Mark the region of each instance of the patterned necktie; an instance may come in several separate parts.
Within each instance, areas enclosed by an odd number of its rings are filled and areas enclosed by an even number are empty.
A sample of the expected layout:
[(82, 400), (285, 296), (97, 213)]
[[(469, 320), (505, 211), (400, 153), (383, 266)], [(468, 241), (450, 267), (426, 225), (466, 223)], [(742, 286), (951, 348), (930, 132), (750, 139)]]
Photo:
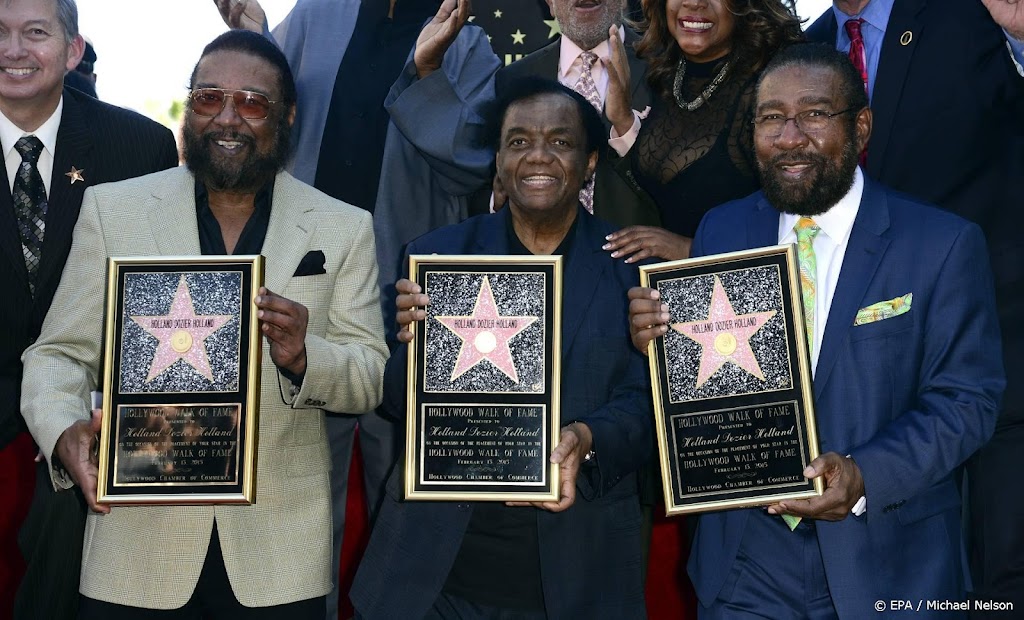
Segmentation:
[(804, 217), (799, 219), (794, 228), (797, 235), (798, 257), (799, 269), (805, 324), (809, 350), (814, 351), (816, 293), (816, 257), (813, 245), (813, 241), (820, 231), (820, 227), (810, 218)]
[(44, 184), (37, 167), (37, 162), (43, 147), (41, 141), (34, 136), (25, 136), (18, 140), (15, 147), (22, 157), (13, 186), (12, 198), (17, 217), (24, 258), (29, 278), (30, 290), (34, 296), (37, 273), (41, 256), (47, 206), (47, 198)]
[[(594, 106), (600, 114), (603, 108), (600, 96), (591, 69), (598, 59), (597, 55), (589, 51), (581, 52), (579, 57), (582, 63), (582, 69), (581, 76), (572, 88)], [(595, 177), (591, 175), (580, 192), (579, 199), (589, 213), (593, 213)]]
[[(861, 26), (864, 21), (861, 17), (857, 19), (850, 19), (845, 22), (844, 27), (850, 39), (851, 43), (848, 55), (851, 61), (860, 74), (863, 82), (866, 94), (868, 91), (868, 77), (865, 47), (861, 30)], [(866, 167), (867, 157), (867, 145), (861, 153), (859, 161), (862, 167)]]
[(868, 78), (865, 48), (861, 30), (861, 24), (865, 21), (859, 17), (858, 19), (850, 19), (845, 22), (844, 27), (850, 39), (851, 43), (849, 51), (849, 57), (854, 66), (860, 73), (866, 92), (868, 88)]

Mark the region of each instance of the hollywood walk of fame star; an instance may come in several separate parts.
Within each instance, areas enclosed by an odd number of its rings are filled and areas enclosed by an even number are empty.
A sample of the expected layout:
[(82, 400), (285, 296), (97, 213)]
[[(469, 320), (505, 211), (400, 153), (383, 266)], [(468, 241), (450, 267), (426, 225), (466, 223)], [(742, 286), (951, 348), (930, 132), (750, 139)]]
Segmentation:
[(702, 351), (696, 384), (698, 389), (717, 371), (728, 361), (764, 381), (764, 376), (749, 343), (749, 339), (775, 315), (776, 311), (761, 312), (742, 315), (737, 315), (734, 310), (719, 278), (715, 276), (713, 292), (707, 318), (695, 321), (677, 323), (670, 325), (673, 330), (701, 345)]
[(489, 281), (485, 275), (472, 314), (467, 316), (437, 316), (436, 319), (462, 340), (460, 351), (450, 381), (454, 382), (459, 377), (482, 361), (487, 360), (514, 382), (518, 384), (518, 376), (509, 346), (509, 341), (538, 319), (534, 316), (504, 316), (499, 314)]
[(64, 175), (69, 177), (71, 185), (74, 185), (76, 181), (80, 181), (85, 182), (83, 174), (86, 171), (83, 169), (78, 169), (72, 164), (71, 170)]
[(180, 279), (169, 313), (165, 315), (155, 316), (130, 316), (132, 320), (159, 341), (146, 381), (148, 383), (180, 359), (191, 365), (194, 369), (211, 382), (214, 380), (205, 343), (206, 339), (234, 317), (230, 315), (196, 315), (192, 298), (183, 274)]

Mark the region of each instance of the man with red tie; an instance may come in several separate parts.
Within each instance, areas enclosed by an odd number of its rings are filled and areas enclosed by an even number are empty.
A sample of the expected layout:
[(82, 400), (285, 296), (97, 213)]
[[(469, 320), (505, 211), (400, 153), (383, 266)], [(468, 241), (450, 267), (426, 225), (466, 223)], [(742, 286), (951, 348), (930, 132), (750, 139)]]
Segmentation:
[(935, 204), (978, 223), (986, 235), (995, 282), (1008, 384), (994, 438), (969, 464), (971, 565), (976, 596), (1014, 601), (1024, 608), (1024, 527), (1024, 487), (1006, 485), (1000, 472), (1017, 464), (1015, 454), (1024, 444), (1024, 330), (1017, 320), (1024, 309), (1024, 251), (1018, 237), (1024, 218), (1018, 206), (1024, 189), (1024, 4), (1015, 0), (834, 0), (833, 6), (806, 30), (810, 39), (832, 44), (848, 54), (862, 73), (876, 125), (863, 164), (867, 175), (893, 188)]

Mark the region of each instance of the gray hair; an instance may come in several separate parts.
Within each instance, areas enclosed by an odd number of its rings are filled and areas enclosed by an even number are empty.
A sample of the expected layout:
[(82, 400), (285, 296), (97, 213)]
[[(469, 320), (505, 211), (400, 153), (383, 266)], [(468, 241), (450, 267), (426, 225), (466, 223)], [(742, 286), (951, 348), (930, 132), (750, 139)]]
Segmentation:
[(57, 17), (64, 31), (66, 41), (69, 43), (79, 35), (78, 22), (78, 10), (75, 0), (55, 0)]

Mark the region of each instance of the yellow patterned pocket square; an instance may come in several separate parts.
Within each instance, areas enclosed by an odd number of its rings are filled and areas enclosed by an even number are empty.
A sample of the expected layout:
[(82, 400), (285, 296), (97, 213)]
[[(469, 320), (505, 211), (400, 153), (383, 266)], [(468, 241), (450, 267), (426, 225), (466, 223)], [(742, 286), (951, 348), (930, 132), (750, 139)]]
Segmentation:
[(898, 316), (910, 311), (912, 304), (913, 296), (912, 292), (890, 300), (879, 302), (860, 309), (857, 313), (854, 322), (854, 326), (858, 326), (891, 318)]

